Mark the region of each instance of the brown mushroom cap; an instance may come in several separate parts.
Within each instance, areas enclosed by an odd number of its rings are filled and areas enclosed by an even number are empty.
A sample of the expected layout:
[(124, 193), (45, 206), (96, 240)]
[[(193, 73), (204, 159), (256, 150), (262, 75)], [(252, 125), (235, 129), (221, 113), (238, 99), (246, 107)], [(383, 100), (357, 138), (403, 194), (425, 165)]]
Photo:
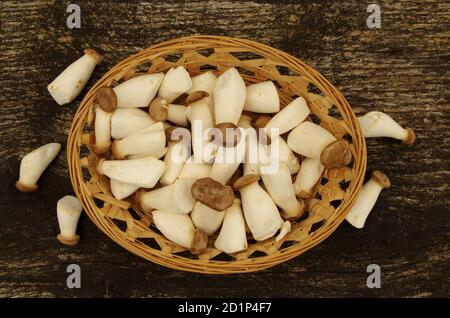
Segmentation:
[(193, 197), (205, 205), (217, 211), (222, 211), (232, 206), (234, 199), (234, 193), (232, 188), (221, 183), (208, 177), (196, 180), (193, 184), (191, 188), (191, 192)]
[(378, 170), (374, 170), (371, 175), (374, 180), (383, 188), (389, 188), (391, 185), (391, 183), (388, 177), (382, 172)]
[(99, 89), (95, 97), (95, 103), (99, 105), (102, 110), (108, 113), (110, 113), (114, 112), (117, 108), (117, 97), (114, 91), (111, 87), (106, 86)]
[(353, 159), (352, 154), (350, 148), (350, 144), (345, 140), (339, 140), (332, 143), (325, 148), (321, 153), (320, 158), (321, 162), (327, 169), (340, 168), (344, 167), (351, 163)]
[(223, 122), (225, 123), (220, 123), (216, 125), (210, 130), (209, 135), (209, 140), (217, 145), (221, 145), (225, 147), (232, 147), (236, 146), (239, 142), (241, 138), (241, 132), (239, 128), (234, 124), (230, 122)]
[(191, 254), (196, 255), (198, 255), (202, 253), (207, 247), (208, 241), (208, 237), (206, 233), (202, 230), (200, 229), (196, 229), (194, 233), (194, 235), (190, 250)]
[(168, 113), (168, 108), (167, 101), (160, 97), (156, 97), (150, 104), (149, 109), (149, 113), (152, 118), (156, 121), (164, 121), (167, 119)]
[(236, 180), (233, 184), (233, 189), (236, 190), (240, 190), (249, 185), (260, 180), (260, 176), (255, 174), (247, 174), (249, 175), (245, 175)]
[(88, 48), (84, 50), (84, 53), (91, 56), (95, 59), (97, 63), (99, 63), (101, 62), (103, 58), (102, 55), (97, 52), (94, 49)]
[(255, 121), (255, 128), (259, 129), (260, 128), (264, 128), (271, 119), (272, 117), (268, 115), (259, 115)]
[(184, 127), (172, 126), (174, 127), (169, 127), (165, 129), (166, 141), (169, 142), (176, 142), (181, 140), (185, 142), (189, 146), (191, 142), (191, 135), (190, 131), (186, 128)]
[(188, 95), (185, 101), (186, 105), (192, 104), (193, 103), (205, 97), (209, 96), (209, 94), (205, 91), (195, 91)]
[(407, 138), (403, 141), (404, 144), (409, 145), (413, 144), (415, 141), (416, 137), (414, 132), (412, 128), (407, 127), (406, 129), (408, 133), (408, 134)]

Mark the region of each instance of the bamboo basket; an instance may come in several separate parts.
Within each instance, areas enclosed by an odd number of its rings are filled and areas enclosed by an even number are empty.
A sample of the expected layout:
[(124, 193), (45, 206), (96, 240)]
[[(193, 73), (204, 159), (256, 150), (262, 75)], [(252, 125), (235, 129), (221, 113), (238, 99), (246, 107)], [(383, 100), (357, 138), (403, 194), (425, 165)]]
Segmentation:
[[(172, 40), (155, 45), (122, 61), (105, 74), (90, 90), (83, 99), (75, 115), (68, 138), (67, 151), (70, 175), (74, 190), (89, 217), (101, 231), (130, 252), (158, 264), (174, 269), (192, 272), (215, 274), (227, 274), (260, 271), (284, 262), (308, 250), (326, 239), (340, 224), (353, 204), (363, 182), (367, 159), (365, 141), (356, 118), (350, 106), (342, 94), (319, 73), (298, 59), (282, 51), (253, 41), (219, 36), (193, 36)], [(221, 252), (213, 247), (211, 238), (207, 251), (194, 257), (185, 249), (167, 240), (152, 225), (151, 215), (139, 210), (132, 199), (116, 200), (111, 194), (108, 179), (97, 172), (95, 166), (99, 158), (92, 150), (94, 140), (92, 131), (94, 118), (93, 103), (96, 91), (104, 85), (113, 86), (137, 72), (166, 72), (169, 68), (183, 64), (192, 76), (211, 69), (218, 75), (230, 67), (236, 67), (247, 83), (273, 80), (279, 89), (280, 100), (282, 107), (297, 96), (305, 97), (312, 113), (309, 119), (321, 125), (337, 137), (350, 140), (354, 162), (346, 168), (325, 170), (321, 181), (314, 187), (314, 197), (307, 202), (307, 211), (303, 217), (293, 224), (292, 230), (285, 238), (278, 242), (273, 238), (261, 242), (249, 241), (248, 250), (230, 255)]]

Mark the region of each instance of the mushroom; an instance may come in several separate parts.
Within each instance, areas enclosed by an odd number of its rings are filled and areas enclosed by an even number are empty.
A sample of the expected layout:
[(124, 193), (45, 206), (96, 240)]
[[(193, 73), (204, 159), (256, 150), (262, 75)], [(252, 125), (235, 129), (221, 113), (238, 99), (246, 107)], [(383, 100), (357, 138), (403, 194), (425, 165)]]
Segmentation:
[(123, 139), (114, 141), (111, 147), (111, 151), (115, 159), (123, 159), (129, 155), (140, 155), (150, 154), (159, 151), (165, 147), (166, 141), (165, 131), (162, 122), (157, 122), (151, 126), (143, 129), (128, 136)]
[(272, 116), (263, 114), (258, 116), (255, 121), (255, 128), (260, 129), (264, 128), (267, 124), (272, 118)]
[(279, 162), (286, 163), (289, 169), (291, 175), (295, 174), (299, 171), (300, 167), (299, 159), (297, 157), (291, 150), (286, 142), (282, 137), (278, 136), (271, 137), (271, 144), (266, 146), (268, 156), (273, 160), (278, 160)]
[(146, 74), (135, 77), (121, 83), (113, 88), (115, 94), (117, 99), (117, 107), (122, 108), (134, 108), (147, 107), (154, 98), (159, 89), (164, 76), (162, 73), (156, 73), (154, 74)]
[(118, 181), (144, 188), (153, 188), (156, 184), (166, 169), (166, 164), (162, 161), (152, 157), (145, 157), (147, 158), (128, 160), (109, 160), (101, 159), (97, 165), (97, 170), (101, 175), (105, 175), (111, 179), (115, 179)]
[(147, 157), (153, 157), (157, 159), (159, 159), (165, 156), (169, 148), (165, 147), (155, 152), (148, 154), (147, 154), (128, 155), (127, 158), (128, 159), (139, 159)]
[(225, 122), (230, 122), (236, 125), (238, 122), (242, 112), (246, 98), (246, 90), (245, 83), (236, 68), (230, 68), (219, 76), (215, 84), (213, 93), (214, 105), (215, 123), (218, 124)]
[(97, 92), (96, 96), (95, 97), (95, 103), (105, 112), (110, 113), (114, 112), (117, 108), (117, 98), (115, 94), (113, 89), (111, 87), (105, 86), (106, 87), (101, 87)]
[(275, 240), (277, 242), (278, 242), (284, 238), (291, 230), (291, 224), (289, 220), (286, 220), (281, 227), (280, 231)]
[(209, 236), (215, 233), (220, 227), (222, 223), (225, 213), (225, 211), (219, 211), (212, 209), (198, 201), (195, 204), (191, 214), (191, 217), (195, 227), (202, 230)]
[(321, 153), (324, 148), (333, 142), (337, 140), (332, 134), (325, 129), (311, 122), (303, 122), (291, 131), (288, 136), (287, 143), (290, 149), (299, 154), (306, 157), (311, 158), (320, 158)]
[(353, 159), (349, 143), (345, 140), (339, 140), (332, 143), (325, 148), (322, 152), (320, 158), (321, 162), (324, 166), (324, 167), (328, 169), (332, 169), (344, 167), (351, 163), (352, 159)]
[(235, 253), (246, 249), (248, 245), (247, 242), (246, 229), (246, 225), (244, 219), (240, 200), (235, 198), (233, 205), (226, 210), (225, 213), (222, 226), (219, 234), (214, 244), (217, 249), (222, 251), (226, 253)]
[(161, 97), (157, 97), (150, 103), (149, 108), (149, 113), (153, 120), (158, 121), (166, 121), (166, 120), (168, 116), (168, 108), (167, 101)]
[(380, 193), (383, 188), (389, 188), (391, 185), (389, 178), (383, 173), (380, 171), (376, 170), (372, 172), (371, 179), (363, 185), (360, 192), (357, 196), (355, 203), (351, 209), (346, 216), (346, 220), (353, 226), (359, 229), (363, 228), (366, 220), (377, 200)]
[(17, 189), (22, 192), (35, 192), (38, 188), (37, 182), (44, 171), (57, 155), (61, 149), (61, 145), (58, 143), (50, 143), (36, 149), (29, 153), (24, 156), (21, 161), (20, 168), (19, 179), (15, 184)]
[(246, 115), (242, 115), (239, 121), (238, 126), (244, 129), (245, 143), (245, 155), (243, 165), (243, 175), (254, 174), (259, 174), (258, 163), (258, 158), (259, 144), (257, 138), (257, 133), (255, 128), (251, 124), (251, 118)]
[(214, 210), (218, 211), (222, 211), (233, 205), (234, 195), (232, 188), (214, 180), (208, 177), (206, 178), (199, 179), (192, 183), (191, 191), (193, 198), (199, 201)]
[(246, 97), (245, 101), (244, 110), (259, 113), (275, 113), (280, 111), (280, 103), (278, 94), (277, 89), (272, 81), (266, 81), (249, 85), (246, 89)]
[(96, 65), (102, 61), (102, 56), (92, 49), (84, 49), (84, 55), (71, 64), (55, 79), (49, 84), (47, 88), (52, 97), (59, 105), (63, 105), (72, 102), (80, 93), (91, 76)]
[(111, 143), (111, 121), (112, 113), (106, 112), (99, 106), (95, 106), (95, 145), (94, 149), (96, 153), (104, 153), (108, 151), (110, 147)]
[(214, 125), (212, 116), (207, 101), (210, 97), (205, 97), (200, 100), (196, 101), (188, 106), (188, 118), (190, 118), (191, 125), (192, 143), (192, 149), (195, 157), (195, 161), (202, 162), (206, 162), (210, 161), (213, 157), (212, 153), (214, 150), (214, 145), (208, 142), (208, 132), (210, 128)]
[(190, 252), (194, 255), (198, 255), (202, 253), (207, 248), (208, 240), (208, 236), (204, 231), (200, 229), (196, 229), (194, 233), (193, 240), (191, 244)]
[(187, 159), (180, 173), (178, 178), (181, 179), (193, 179), (195, 180), (208, 177), (210, 174), (211, 169), (212, 165), (202, 162), (195, 162), (194, 157), (195, 156), (191, 156), (191, 157)]
[(111, 192), (113, 195), (117, 200), (121, 200), (131, 195), (136, 191), (140, 188), (139, 187), (134, 185), (125, 183), (112, 179), (110, 179), (110, 184)]
[(57, 236), (58, 241), (63, 244), (71, 246), (76, 245), (79, 241), (80, 237), (76, 233), (78, 221), (82, 211), (82, 207), (78, 199), (74, 196), (70, 195), (66, 195), (57, 202), (57, 216), (60, 232)]
[[(219, 146), (216, 154), (214, 162), (211, 169), (210, 176), (211, 178), (224, 184), (226, 184), (243, 161), (245, 156), (245, 149), (246, 145), (245, 138), (240, 138), (240, 140), (236, 146), (234, 147)], [(240, 134), (242, 137), (243, 133), (243, 129), (239, 128)]]
[(304, 203), (302, 200), (298, 201), (295, 194), (290, 172), (286, 163), (280, 162), (276, 171), (268, 173), (264, 173), (264, 169), (261, 169), (261, 177), (266, 190), (277, 206), (281, 207), (283, 217), (294, 219), (300, 217), (305, 211)]
[(191, 88), (192, 82), (189, 74), (186, 69), (182, 66), (175, 67), (177, 68), (172, 68), (166, 73), (159, 89), (158, 96), (165, 99), (168, 103), (172, 103), (176, 99)]
[(300, 167), (300, 169), (295, 179), (294, 184), (294, 189), (297, 196), (301, 198), (310, 198), (312, 195), (312, 190), (319, 180), (323, 172), (324, 167), (319, 159), (304, 158)]
[(148, 113), (140, 109), (134, 108), (118, 108), (113, 114), (111, 118), (111, 137), (115, 139), (122, 139), (136, 132), (141, 130), (154, 124), (155, 122)]
[(183, 105), (171, 104), (168, 105), (167, 114), (167, 120), (174, 124), (179, 126), (186, 127), (188, 126), (187, 109), (187, 107)]
[(185, 93), (190, 94), (197, 91), (204, 91), (208, 93), (210, 95), (212, 95), (217, 78), (215, 74), (211, 71), (206, 72), (191, 78), (192, 84), (191, 88)]
[(414, 131), (410, 128), (403, 128), (393, 119), (388, 115), (382, 112), (376, 111), (372, 111), (358, 118), (364, 137), (388, 137), (397, 139), (403, 141), (403, 143), (409, 145), (414, 143), (415, 139), (415, 135)]
[(237, 180), (233, 185), (233, 188), (240, 191), (244, 215), (253, 237), (255, 240), (260, 241), (270, 238), (279, 230), (283, 222), (281, 217), (275, 204), (272, 200), (268, 193), (261, 188), (258, 183), (259, 177), (258, 175), (245, 175)]
[(265, 126), (265, 130), (272, 139), (276, 135), (280, 135), (285, 133), (291, 130), (297, 126), (305, 120), (310, 113), (310, 111), (304, 98), (302, 97), (298, 97), (291, 102), (273, 117), (271, 118)]
[(226, 122), (215, 125), (212, 129), (209, 130), (209, 140), (218, 146), (231, 147), (235, 147), (241, 139), (241, 131), (238, 126), (232, 123)]
[(156, 210), (152, 212), (153, 220), (154, 224), (158, 229), (166, 238), (174, 243), (179, 245), (185, 248), (190, 249), (192, 245), (194, 238), (195, 228), (189, 216), (184, 214), (175, 213), (164, 211)]
[[(164, 160), (166, 164), (167, 168), (160, 180), (161, 184), (165, 185), (173, 183), (180, 173), (186, 160), (189, 158), (190, 132), (185, 128), (174, 128), (176, 129), (169, 128), (170, 133), (168, 137), (166, 129), (166, 138), (168, 141), (168, 150)], [(180, 138), (182, 136), (177, 134), (183, 134), (184, 139)]]

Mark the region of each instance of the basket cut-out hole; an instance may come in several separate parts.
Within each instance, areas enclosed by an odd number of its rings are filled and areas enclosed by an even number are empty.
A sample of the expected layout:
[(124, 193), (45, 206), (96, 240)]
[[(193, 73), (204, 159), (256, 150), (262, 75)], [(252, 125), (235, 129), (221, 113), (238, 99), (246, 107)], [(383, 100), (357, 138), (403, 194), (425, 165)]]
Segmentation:
[(321, 185), (326, 185), (327, 184), (329, 180), (325, 177), (322, 177), (321, 181), (320, 182)]
[(295, 221), (298, 223), (305, 220), (309, 217), (310, 213), (309, 211), (305, 211), (300, 218), (296, 219)]
[(216, 71), (218, 70), (217, 66), (212, 65), (208, 64), (203, 64), (205, 65), (200, 66), (200, 72), (212, 71)]
[(351, 181), (347, 181), (343, 180), (340, 182), (339, 183), (340, 188), (344, 191), (344, 192), (349, 188)]
[(315, 199), (322, 200), (322, 195), (320, 193), (316, 193), (314, 197)]
[(295, 244), (297, 243), (293, 241), (284, 241), (280, 247), (279, 250), (285, 249), (290, 247), (294, 245)]
[(353, 143), (353, 139), (351, 135), (347, 133), (345, 134), (344, 134), (342, 138), (347, 141), (351, 144)]
[(312, 112), (309, 116), (310, 120), (314, 123), (318, 125), (320, 125), (321, 121), (320, 117), (313, 113)]
[(259, 59), (263, 59), (264, 57), (258, 54), (251, 52), (232, 52), (228, 53), (235, 57), (242, 61), (249, 60)]
[(172, 53), (174, 54), (169, 54), (165, 56), (164, 57), (165, 61), (172, 62), (172, 63), (176, 63), (182, 56), (182, 54), (180, 53)]
[(278, 90), (282, 90), (283, 88), (283, 86), (277, 81), (273, 80), (272, 82), (273, 82), (277, 89)]
[(288, 67), (279, 65), (277, 65), (276, 68), (278, 71), (280, 75), (295, 76), (299, 76), (299, 74)]
[(333, 105), (330, 109), (329, 107), (328, 114), (329, 116), (334, 118), (338, 120), (343, 120), (343, 118), (341, 114), (335, 105)]
[(139, 241), (146, 245), (147, 246), (153, 249), (157, 250), (161, 250), (160, 246), (159, 245), (156, 241), (155, 239), (151, 238), (139, 238)]
[(324, 225), (325, 223), (324, 221), (320, 221), (320, 222), (315, 223), (312, 225), (310, 230), (309, 233), (315, 232), (316, 231)]
[(309, 93), (311, 93), (323, 96), (322, 91), (316, 86), (312, 83), (309, 84), (307, 89)]
[(255, 258), (267, 256), (267, 253), (260, 251), (257, 250), (253, 252), (249, 257), (250, 258)]
[(236, 68), (240, 74), (242, 74), (252, 77), (256, 76), (254, 75), (256, 74), (252, 71), (242, 67), (236, 67)]
[(127, 228), (127, 223), (124, 221), (123, 221), (116, 219), (112, 219), (112, 221), (121, 231), (125, 232)]
[(338, 200), (334, 200), (330, 201), (330, 205), (336, 209), (337, 208), (341, 205), (342, 201), (343, 200), (336, 199)]
[(132, 217), (136, 220), (141, 220), (141, 218), (137, 212), (132, 208), (129, 208), (128, 210)]
[(195, 256), (191, 254), (189, 250), (184, 250), (186, 251), (183, 251), (175, 253), (174, 254), (178, 255), (178, 256), (190, 259), (196, 259), (196, 257), (193, 257)]
[(220, 261), (224, 261), (228, 262), (231, 261), (235, 261), (235, 258), (230, 255), (229, 255), (225, 253), (220, 253), (212, 258), (211, 260)]
[(207, 57), (211, 55), (215, 52), (215, 50), (211, 48), (206, 48), (208, 49), (202, 49), (197, 51), (197, 53), (201, 54), (202, 56)]
[(140, 73), (144, 74), (148, 72), (148, 71), (151, 67), (152, 66), (152, 62), (148, 61), (150, 62), (143, 63), (138, 65), (134, 68), (135, 72), (135, 74)]

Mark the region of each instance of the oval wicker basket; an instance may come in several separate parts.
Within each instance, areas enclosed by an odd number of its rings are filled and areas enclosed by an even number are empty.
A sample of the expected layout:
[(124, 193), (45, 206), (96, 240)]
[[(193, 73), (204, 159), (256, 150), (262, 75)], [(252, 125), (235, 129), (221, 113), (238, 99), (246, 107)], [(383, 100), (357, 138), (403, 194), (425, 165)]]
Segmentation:
[[(167, 41), (151, 47), (119, 63), (103, 76), (90, 90), (82, 101), (74, 118), (68, 139), (67, 150), (70, 174), (74, 190), (90, 218), (103, 232), (120, 245), (133, 253), (158, 264), (175, 269), (193, 272), (216, 274), (251, 272), (266, 269), (297, 256), (324, 240), (338, 227), (353, 204), (363, 181), (366, 165), (366, 145), (357, 120), (348, 103), (341, 93), (316, 71), (296, 58), (279, 50), (253, 41), (219, 36), (194, 36)], [(184, 65), (193, 76), (212, 68), (218, 75), (230, 67), (236, 67), (247, 83), (269, 80), (274, 81), (279, 89), (281, 104), (285, 105), (296, 96), (303, 96), (307, 101), (312, 114), (309, 119), (321, 125), (337, 137), (351, 140), (351, 149), (354, 159), (352, 166), (339, 169), (325, 170), (321, 181), (314, 187), (314, 197), (307, 202), (307, 211), (303, 217), (293, 224), (291, 232), (281, 241), (275, 242), (274, 238), (260, 242), (250, 241), (247, 250), (231, 255), (224, 254), (214, 248), (211, 240), (208, 250), (195, 258), (183, 248), (167, 240), (151, 224), (151, 216), (138, 209), (131, 199), (117, 200), (111, 195), (108, 178), (98, 174), (94, 166), (99, 158), (92, 150), (93, 137), (93, 100), (98, 89), (104, 85), (113, 86), (137, 72), (163, 72), (177, 65)]]

